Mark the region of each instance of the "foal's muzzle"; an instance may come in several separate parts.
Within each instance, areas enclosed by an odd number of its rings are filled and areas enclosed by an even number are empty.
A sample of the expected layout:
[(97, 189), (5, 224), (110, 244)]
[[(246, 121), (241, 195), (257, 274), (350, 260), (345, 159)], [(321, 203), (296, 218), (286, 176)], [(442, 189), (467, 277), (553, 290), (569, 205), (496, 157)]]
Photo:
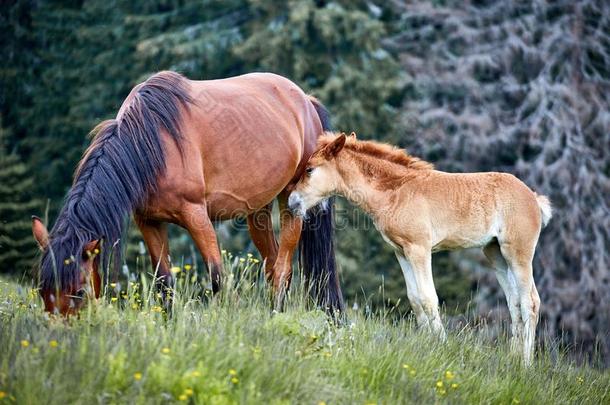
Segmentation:
[(304, 203), (302, 198), (298, 192), (294, 192), (290, 194), (288, 201), (288, 208), (293, 215), (298, 216), (304, 216), (305, 211), (304, 208)]

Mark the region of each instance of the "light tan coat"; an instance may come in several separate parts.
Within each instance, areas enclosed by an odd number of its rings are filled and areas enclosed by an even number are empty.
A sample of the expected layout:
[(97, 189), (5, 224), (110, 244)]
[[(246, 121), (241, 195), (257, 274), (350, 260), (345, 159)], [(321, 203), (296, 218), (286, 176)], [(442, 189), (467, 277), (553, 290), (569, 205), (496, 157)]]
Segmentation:
[(506, 295), (512, 319), (513, 340), (522, 348), (526, 364), (531, 361), (540, 302), (533, 278), (532, 260), (541, 229), (551, 217), (551, 208), (548, 199), (535, 193), (513, 175), (502, 173), (447, 173), (435, 170), (431, 165), (387, 144), (356, 140), (355, 136), (329, 134), (319, 139), (317, 150), (311, 158), (304, 174), (289, 199), (289, 208), (305, 216), (307, 209), (334, 193), (344, 196), (370, 214), (383, 237), (393, 248), (404, 274), (409, 299), (420, 326), (429, 328), (444, 337), (444, 331), (438, 311), (438, 300), (433, 283), (430, 254), (437, 251), (476, 247), (481, 247), (495, 268), (498, 279)]

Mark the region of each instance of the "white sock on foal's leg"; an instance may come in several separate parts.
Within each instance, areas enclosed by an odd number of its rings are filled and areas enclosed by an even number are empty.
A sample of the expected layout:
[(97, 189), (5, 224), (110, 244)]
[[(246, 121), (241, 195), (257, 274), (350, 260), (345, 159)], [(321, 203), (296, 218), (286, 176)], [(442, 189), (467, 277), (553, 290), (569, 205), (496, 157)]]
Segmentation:
[(422, 323), (418, 321), (420, 327), (426, 327), (443, 340), (447, 337), (442, 324), (438, 308), (438, 297), (435, 290), (432, 276), (431, 259), (431, 251), (419, 247), (410, 249), (408, 258), (397, 253), (397, 257), (401, 265), (407, 286), (410, 302), (415, 302), (421, 314)]
[(516, 286), (518, 293), (519, 307), (523, 325), (522, 338), (523, 357), (525, 365), (529, 365), (532, 363), (535, 341), (536, 328), (538, 321), (538, 315), (540, 304), (540, 300), (534, 282), (531, 264), (518, 265), (513, 263), (509, 272), (509, 278)]
[(505, 295), (511, 319), (511, 335), (510, 346), (512, 351), (519, 353), (522, 351), (523, 343), (523, 322), (520, 309), (520, 303), (519, 294), (514, 277), (508, 275), (508, 265), (501, 253), (499, 245), (493, 242), (483, 248), (484, 253), (494, 268), (497, 279)]

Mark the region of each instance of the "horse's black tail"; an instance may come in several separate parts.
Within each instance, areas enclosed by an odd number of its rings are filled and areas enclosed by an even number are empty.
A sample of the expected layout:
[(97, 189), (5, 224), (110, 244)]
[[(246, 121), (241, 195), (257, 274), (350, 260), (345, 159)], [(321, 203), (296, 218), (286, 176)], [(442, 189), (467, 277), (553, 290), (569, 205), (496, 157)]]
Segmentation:
[[(331, 198), (326, 202), (311, 208), (304, 222), (299, 245), (299, 258), (306, 287), (316, 302), (333, 313), (344, 310), (344, 304), (337, 271), (334, 248), (334, 199)], [(331, 131), (329, 112), (319, 101), (312, 97), (311, 101), (315, 108), (321, 121), (324, 131)]]

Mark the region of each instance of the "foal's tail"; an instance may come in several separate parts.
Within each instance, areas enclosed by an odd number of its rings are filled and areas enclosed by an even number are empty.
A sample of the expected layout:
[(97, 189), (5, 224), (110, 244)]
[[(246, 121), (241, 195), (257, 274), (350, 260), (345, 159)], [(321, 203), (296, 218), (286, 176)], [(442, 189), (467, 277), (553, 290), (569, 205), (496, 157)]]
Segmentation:
[(537, 202), (541, 212), (542, 220), (542, 227), (546, 226), (552, 217), (552, 207), (550, 201), (547, 197), (543, 195), (535, 194)]
[[(325, 202), (311, 208), (304, 222), (299, 245), (299, 259), (306, 287), (318, 304), (332, 312), (343, 311), (344, 304), (337, 271), (334, 248), (334, 219), (333, 211), (334, 199), (331, 198)], [(312, 97), (310, 99), (317, 112), (324, 131), (331, 130), (329, 113), (319, 101)]]

